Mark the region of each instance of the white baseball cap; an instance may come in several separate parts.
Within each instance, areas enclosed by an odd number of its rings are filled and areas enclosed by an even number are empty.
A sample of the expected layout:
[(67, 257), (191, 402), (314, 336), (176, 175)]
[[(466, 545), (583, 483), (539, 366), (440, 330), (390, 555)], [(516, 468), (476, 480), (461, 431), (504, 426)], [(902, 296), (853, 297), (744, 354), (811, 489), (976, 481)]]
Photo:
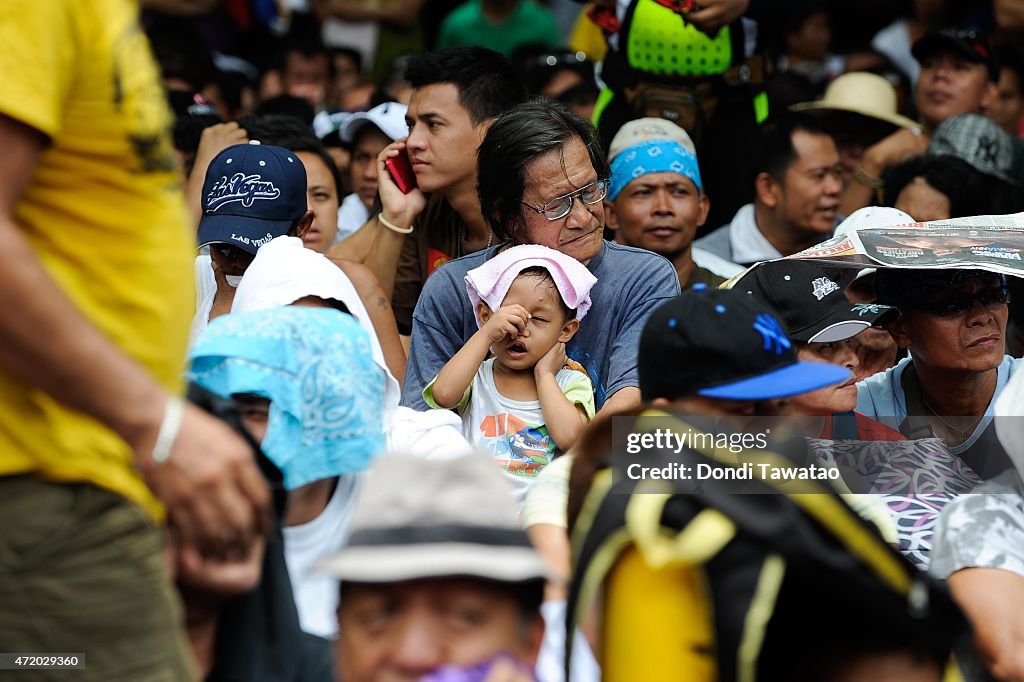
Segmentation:
[(340, 131), (341, 140), (346, 143), (352, 143), (358, 131), (368, 124), (372, 124), (392, 140), (408, 136), (408, 127), (406, 120), (407, 106), (397, 102), (385, 102), (365, 112), (357, 112), (348, 117)]

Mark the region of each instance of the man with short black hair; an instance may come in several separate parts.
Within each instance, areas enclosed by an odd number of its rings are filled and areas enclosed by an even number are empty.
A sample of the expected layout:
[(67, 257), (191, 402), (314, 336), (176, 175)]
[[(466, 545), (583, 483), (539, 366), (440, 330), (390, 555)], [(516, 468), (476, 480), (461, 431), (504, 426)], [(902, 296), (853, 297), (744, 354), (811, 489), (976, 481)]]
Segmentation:
[(707, 217), (711, 204), (704, 188), (693, 143), (686, 131), (668, 120), (644, 118), (626, 123), (612, 140), (609, 156), (611, 167), (609, 194), (604, 203), (608, 229), (614, 231), (616, 243), (649, 250), (665, 257), (675, 266), (682, 289), (687, 289), (699, 282), (715, 288), (740, 269), (703, 251), (695, 252), (691, 243)]
[(755, 150), (756, 176), (754, 180), (755, 197), (753, 202), (742, 207), (730, 223), (695, 242), (695, 246), (734, 263), (745, 265), (792, 255), (832, 236), (837, 220), (840, 194), (842, 190), (842, 169), (836, 145), (817, 119), (807, 114), (786, 113), (768, 122), (759, 130)]
[(321, 109), (334, 80), (334, 63), (328, 51), (314, 34), (292, 36), (282, 50), (279, 59), (280, 76), (283, 93), (304, 100), (309, 103), (315, 113)]
[(946, 29), (930, 32), (913, 44), (912, 53), (921, 65), (921, 71), (915, 86), (915, 103), (924, 132), (904, 129), (891, 134), (867, 149), (854, 172), (854, 181), (843, 192), (841, 211), (847, 215), (859, 208), (874, 203), (872, 196), (887, 185), (889, 169), (913, 156), (924, 153), (929, 137), (942, 122), (960, 114), (979, 113), (996, 98), (999, 73), (992, 47), (985, 34), (977, 30)]
[(349, 183), (352, 193), (343, 199), (338, 216), (338, 236), (335, 241), (340, 241), (355, 232), (369, 220), (378, 194), (378, 170), (377, 157), (389, 144), (409, 134), (405, 118), (409, 107), (398, 102), (389, 101), (380, 104), (365, 112), (359, 112), (349, 115), (339, 130), (340, 139), (351, 151), (351, 160), (349, 166)]
[(949, 450), (982, 478), (991, 478), (1011, 466), (1005, 452), (996, 439), (991, 418), (994, 402), (1023, 362), (1004, 354), (1009, 292), (1004, 276), (979, 270), (945, 269), (903, 269), (879, 268), (874, 279), (879, 303), (899, 307), (903, 317), (888, 327), (899, 347), (909, 349), (909, 356), (884, 373), (879, 373), (859, 384), (857, 411), (899, 430), (910, 438), (942, 438)]
[[(527, 93), (511, 64), (497, 52), (477, 47), (456, 47), (411, 58), (405, 76), (414, 89), (408, 109), (409, 136), (386, 147), (377, 157), (378, 186), (383, 207), (381, 213), (332, 251), (330, 255), (364, 263), (377, 275), (385, 292), (391, 294), (400, 333), (411, 334), (413, 309), (427, 277), (445, 261), (492, 246), (495, 238), (481, 212), (476, 190), (477, 178), (476, 152), (491, 123), (500, 113), (527, 99)], [(405, 194), (400, 191), (385, 166), (385, 160), (408, 154), (418, 187)]]
[(1010, 135), (1020, 137), (1021, 121), (1024, 116), (1024, 57), (1016, 47), (1003, 46), (996, 51), (1000, 69), (996, 95), (983, 106), (983, 113)]

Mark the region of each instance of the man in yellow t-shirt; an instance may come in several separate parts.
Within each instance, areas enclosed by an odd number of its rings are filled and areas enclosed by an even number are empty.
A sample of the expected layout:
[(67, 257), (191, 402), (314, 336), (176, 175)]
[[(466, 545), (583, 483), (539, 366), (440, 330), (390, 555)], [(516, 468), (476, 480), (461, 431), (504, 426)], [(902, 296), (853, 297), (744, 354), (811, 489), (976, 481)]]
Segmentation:
[(191, 676), (177, 607), (162, 560), (162, 537), (156, 525), (166, 512), (179, 540), (177, 558), (194, 566), (241, 556), (267, 525), (268, 493), (247, 444), (224, 424), (181, 401), (182, 374), (192, 296), (190, 233), (169, 138), (170, 116), (148, 44), (138, 25), (138, 4), (130, 0), (50, 0), (5, 2), (0, 46), (0, 278), (4, 312), (0, 317), (0, 600), (0, 641), (5, 652), (78, 652), (87, 658), (81, 679), (184, 679)]

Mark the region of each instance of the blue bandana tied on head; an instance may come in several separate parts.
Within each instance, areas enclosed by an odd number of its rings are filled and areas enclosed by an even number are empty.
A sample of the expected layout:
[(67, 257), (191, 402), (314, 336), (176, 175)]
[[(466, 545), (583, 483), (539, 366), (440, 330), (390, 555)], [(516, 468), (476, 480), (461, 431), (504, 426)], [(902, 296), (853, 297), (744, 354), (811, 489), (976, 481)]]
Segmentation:
[(648, 141), (625, 149), (617, 155), (611, 164), (611, 174), (608, 198), (613, 202), (623, 188), (633, 180), (645, 174), (664, 172), (677, 173), (689, 178), (699, 191), (703, 189), (696, 155), (677, 142), (668, 139)]
[(189, 379), (224, 398), (239, 394), (253, 394), (270, 399), (269, 422), (261, 450), (282, 471), (285, 487), (290, 490), (315, 481), (365, 470), (385, 446), (382, 420), (384, 375), (372, 358), (369, 336), (352, 316), (332, 309), (287, 306), (221, 316), (213, 321), (191, 350)]

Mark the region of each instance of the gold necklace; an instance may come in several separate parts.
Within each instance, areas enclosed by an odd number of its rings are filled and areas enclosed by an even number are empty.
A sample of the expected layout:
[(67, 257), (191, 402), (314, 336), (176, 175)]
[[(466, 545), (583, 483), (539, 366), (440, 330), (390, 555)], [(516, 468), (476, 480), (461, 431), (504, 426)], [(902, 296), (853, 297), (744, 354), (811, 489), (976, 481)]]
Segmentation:
[(927, 403), (922, 394), (921, 398), (923, 404), (942, 425), (959, 435), (958, 443), (963, 443), (973, 431), (984, 417), (984, 414), (978, 417), (969, 425), (962, 429), (951, 424), (944, 419)]

